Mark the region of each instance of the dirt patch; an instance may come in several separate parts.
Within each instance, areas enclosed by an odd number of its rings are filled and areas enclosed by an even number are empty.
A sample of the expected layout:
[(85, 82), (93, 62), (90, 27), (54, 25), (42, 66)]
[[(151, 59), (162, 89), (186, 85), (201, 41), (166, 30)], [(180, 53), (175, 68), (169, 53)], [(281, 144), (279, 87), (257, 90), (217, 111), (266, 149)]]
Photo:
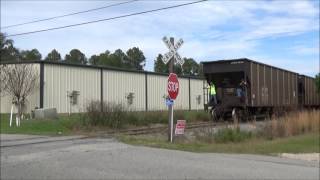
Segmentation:
[(283, 153), (279, 155), (280, 157), (285, 158), (296, 159), (310, 161), (318, 161), (319, 163), (320, 159), (320, 153), (309, 153), (293, 154), (287, 153)]

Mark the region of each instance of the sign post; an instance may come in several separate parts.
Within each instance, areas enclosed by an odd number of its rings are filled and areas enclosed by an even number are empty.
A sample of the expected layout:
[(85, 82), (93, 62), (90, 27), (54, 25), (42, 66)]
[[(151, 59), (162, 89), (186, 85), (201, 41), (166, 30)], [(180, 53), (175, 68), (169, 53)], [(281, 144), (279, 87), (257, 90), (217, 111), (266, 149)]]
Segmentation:
[[(170, 99), (171, 100), (175, 100), (178, 95), (179, 91), (179, 82), (176, 74), (172, 73), (170, 73), (168, 78), (167, 87), (168, 95)], [(173, 103), (171, 104), (169, 104), (169, 108), (171, 107), (171, 109), (169, 109), (169, 115), (170, 115), (169, 119), (170, 129), (170, 142), (172, 142), (173, 138)]]
[[(162, 61), (166, 64), (169, 62), (169, 75), (167, 88), (169, 96), (170, 99), (174, 101), (177, 96), (179, 91), (179, 84), (176, 73), (175, 75), (174, 73), (174, 66), (175, 60), (182, 66), (184, 62), (184, 61), (177, 52), (177, 49), (180, 48), (183, 43), (183, 41), (181, 38), (175, 45), (174, 40), (174, 38), (170, 37), (170, 41), (167, 37), (163, 37), (163, 41), (169, 50), (169, 52), (163, 55)], [(173, 103), (169, 103), (168, 106), (169, 115), (168, 128), (168, 141), (172, 142), (173, 140)]]

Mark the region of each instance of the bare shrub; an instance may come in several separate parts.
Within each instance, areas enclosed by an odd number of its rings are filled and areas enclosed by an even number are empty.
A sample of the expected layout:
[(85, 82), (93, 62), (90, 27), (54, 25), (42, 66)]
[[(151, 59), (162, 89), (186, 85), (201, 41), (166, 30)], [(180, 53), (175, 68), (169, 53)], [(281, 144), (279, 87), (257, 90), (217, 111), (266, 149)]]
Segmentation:
[(217, 130), (217, 132), (212, 128), (203, 128), (195, 132), (195, 134), (194, 135), (196, 140), (200, 142), (209, 143), (231, 143), (229, 142), (235, 143), (244, 141), (249, 139), (253, 137), (253, 135), (251, 132), (241, 131), (239, 129), (227, 128), (222, 128)]
[(214, 129), (212, 128), (200, 128), (200, 129), (194, 132), (195, 140), (196, 140), (200, 142), (209, 143), (213, 143), (214, 141)]
[(127, 118), (126, 108), (121, 104), (105, 102), (101, 103), (100, 101), (92, 101), (87, 104), (86, 110), (88, 111), (83, 115), (85, 116), (83, 119), (85, 125), (96, 126), (107, 126), (116, 129), (120, 128), (124, 125)]
[(305, 133), (314, 132), (319, 132), (320, 127), (320, 111), (318, 110), (311, 110), (309, 111), (302, 111), (292, 112), (283, 117), (277, 118), (279, 119), (274, 118), (273, 117), (271, 121), (267, 122), (263, 129), (262, 128), (261, 134), (265, 137), (271, 139), (278, 137), (284, 137), (297, 135)]
[(23, 110), (25, 107), (28, 96), (30, 96), (38, 86), (39, 84), (39, 73), (35, 66), (31, 64), (2, 64), (4, 65), (0, 65), (0, 78), (1, 82), (0, 89), (0, 94), (1, 96), (8, 95), (12, 98), (12, 103), (16, 105), (18, 111), (17, 115), (18, 119), (21, 119)]

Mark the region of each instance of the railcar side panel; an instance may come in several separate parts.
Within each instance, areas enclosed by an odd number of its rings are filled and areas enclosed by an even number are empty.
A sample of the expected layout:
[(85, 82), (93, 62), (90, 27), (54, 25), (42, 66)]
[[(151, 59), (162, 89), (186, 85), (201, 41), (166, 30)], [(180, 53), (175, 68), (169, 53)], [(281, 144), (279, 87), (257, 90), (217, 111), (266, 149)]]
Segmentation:
[(250, 101), (249, 106), (256, 107), (262, 107), (285, 106), (298, 106), (298, 100), (297, 96), (298, 88), (297, 84), (298, 76), (296, 73), (291, 72), (270, 66), (254, 62), (250, 62), (250, 86), (251, 84), (250, 93)]
[(302, 75), (300, 77), (300, 83), (302, 83), (301, 88), (301, 101), (303, 106), (320, 106), (319, 92), (317, 92), (315, 80), (314, 78), (309, 77)]

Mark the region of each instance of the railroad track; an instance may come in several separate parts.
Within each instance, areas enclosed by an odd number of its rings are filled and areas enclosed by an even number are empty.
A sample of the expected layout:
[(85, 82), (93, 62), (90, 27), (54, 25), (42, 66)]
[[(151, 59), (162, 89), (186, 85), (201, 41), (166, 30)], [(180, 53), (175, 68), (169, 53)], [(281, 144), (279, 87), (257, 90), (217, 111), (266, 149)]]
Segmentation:
[[(41, 140), (42, 141), (29, 142), (25, 143), (11, 144), (1, 144), (1, 148), (7, 148), (19, 146), (25, 146), (39, 144), (58, 142), (65, 141), (70, 141), (84, 139), (88, 139), (94, 137), (112, 137), (112, 136), (117, 134), (128, 135), (140, 135), (147, 134), (162, 133), (166, 133), (168, 129), (167, 125), (162, 125), (164, 126), (154, 127), (136, 128), (132, 129), (120, 130), (105, 132), (98, 133), (94, 135), (90, 135), (86, 136), (78, 137), (63, 139), (55, 139), (45, 140), (45, 138), (47, 137), (42, 137), (27, 139), (21, 140), (23, 139), (18, 139), (19, 142), (26, 140)], [(223, 122), (214, 122), (216, 123), (210, 122), (189, 123), (186, 124), (186, 129), (192, 129), (208, 127), (217, 127), (228, 126), (233, 125), (233, 123), (225, 121)], [(14, 140), (8, 140), (7, 142), (16, 141)]]
[[(108, 134), (111, 135), (118, 134), (131, 135), (140, 135), (145, 134), (162, 133), (166, 133), (168, 130), (167, 124), (163, 126), (157, 127), (153, 127), (141, 128), (131, 129), (116, 131)], [(186, 129), (194, 129), (208, 127), (229, 127), (234, 126), (234, 123), (230, 121), (224, 121), (220, 122), (209, 122), (191, 123), (187, 123), (186, 125)], [(246, 124), (256, 124), (252, 122), (240, 122), (239, 125)]]
[[(102, 133), (102, 136), (109, 136), (117, 134), (128, 135), (137, 135), (148, 134), (159, 133), (163, 133), (167, 132), (168, 128), (166, 125), (162, 125), (164, 126), (154, 127), (138, 128), (122, 130), (110, 131), (111, 132)], [(214, 127), (219, 126), (227, 126), (232, 124), (233, 123), (223, 122), (214, 122), (216, 123), (210, 122), (202, 122), (198, 123), (187, 123), (186, 125), (186, 129), (193, 129), (206, 127), (210, 126)]]

